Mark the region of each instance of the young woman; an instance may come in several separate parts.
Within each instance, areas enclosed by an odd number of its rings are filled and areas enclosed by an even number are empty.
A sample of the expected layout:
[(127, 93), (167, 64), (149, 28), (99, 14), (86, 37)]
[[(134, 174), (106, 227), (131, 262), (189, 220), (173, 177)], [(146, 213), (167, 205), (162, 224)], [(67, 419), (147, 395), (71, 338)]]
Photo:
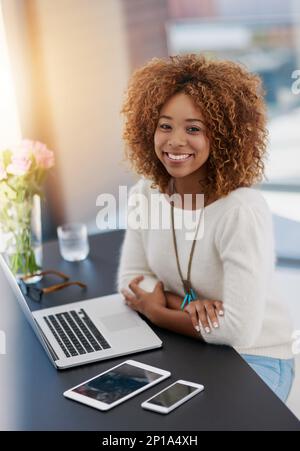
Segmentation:
[[(266, 147), (266, 117), (260, 79), (233, 62), (212, 60), (196, 55), (186, 55), (153, 60), (135, 72), (130, 82), (123, 110), (126, 119), (124, 137), (127, 144), (127, 156), (137, 173), (144, 177), (131, 189), (131, 195), (145, 199), (138, 205), (140, 218), (147, 219), (153, 195), (161, 195), (163, 216), (171, 218), (169, 229), (146, 227), (128, 227), (122, 249), (118, 278), (118, 286), (128, 306), (146, 316), (155, 325), (217, 345), (233, 346), (282, 400), (286, 400), (293, 381), (293, 363), (291, 345), (291, 330), (286, 307), (281, 303), (272, 287), (275, 259), (271, 213), (262, 195), (252, 186), (263, 178)], [(192, 213), (196, 218), (193, 240), (187, 230), (179, 227), (179, 216), (190, 222)], [(199, 208), (198, 199), (201, 194), (205, 196), (203, 208)], [(182, 201), (180, 209), (172, 196)], [(149, 216), (159, 214), (155, 209)], [(191, 202), (187, 205), (186, 194)]]

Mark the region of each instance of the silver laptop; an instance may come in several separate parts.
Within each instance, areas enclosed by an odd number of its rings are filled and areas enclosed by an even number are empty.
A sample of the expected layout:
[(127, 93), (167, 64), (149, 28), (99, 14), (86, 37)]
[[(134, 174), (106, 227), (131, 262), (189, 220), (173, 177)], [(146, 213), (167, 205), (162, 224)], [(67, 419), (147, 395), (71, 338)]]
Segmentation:
[(3, 258), (0, 254), (0, 264), (19, 302), (22, 309), (51, 360), (57, 369), (65, 369), (70, 367), (161, 347), (162, 342), (147, 324), (137, 313), (126, 306), (122, 298), (118, 293), (106, 296), (62, 305), (31, 312), (16, 280)]

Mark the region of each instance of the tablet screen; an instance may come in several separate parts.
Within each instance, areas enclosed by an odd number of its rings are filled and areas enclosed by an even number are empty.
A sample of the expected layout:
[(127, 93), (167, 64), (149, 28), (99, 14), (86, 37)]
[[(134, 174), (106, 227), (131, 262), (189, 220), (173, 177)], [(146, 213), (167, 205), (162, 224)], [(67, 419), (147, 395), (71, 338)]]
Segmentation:
[(161, 374), (156, 373), (148, 370), (125, 363), (113, 369), (108, 372), (97, 377), (72, 390), (73, 391), (82, 395), (89, 397), (107, 404), (111, 404), (149, 384), (157, 379), (161, 378)]

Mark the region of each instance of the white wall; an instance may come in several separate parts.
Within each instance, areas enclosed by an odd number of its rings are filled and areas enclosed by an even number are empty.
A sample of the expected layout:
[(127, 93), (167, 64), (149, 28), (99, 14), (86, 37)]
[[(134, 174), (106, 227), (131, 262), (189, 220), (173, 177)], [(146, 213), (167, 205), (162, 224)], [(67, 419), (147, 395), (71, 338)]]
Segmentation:
[(0, 107), (0, 150), (20, 139), (21, 133), (18, 113), (17, 110), (16, 95), (13, 82), (12, 75), (11, 63), (9, 59), (7, 44), (7, 38), (6, 31), (3, 20), (2, 9), (2, 5), (0, 1), (0, 81), (0, 100), (1, 98)]
[(14, 42), (14, 53), (17, 49), (16, 41), (19, 32), (19, 55), (24, 45), (22, 41), (26, 33), (18, 31), (21, 20), (27, 20), (29, 45), (28, 58), (33, 69), (32, 84), (32, 113), (35, 117), (35, 128), (24, 119), (25, 111), (24, 102), (28, 104), (31, 100), (22, 95), (19, 79), (19, 101), (21, 96), (20, 108), (23, 113), (23, 135), (29, 138), (38, 138), (46, 142), (56, 153), (57, 160), (56, 177), (53, 182), (56, 193), (52, 197), (57, 206), (62, 202), (64, 221), (83, 221), (94, 224), (98, 209), (95, 204), (97, 196), (102, 192), (117, 193), (119, 184), (132, 184), (132, 176), (121, 163), (123, 150), (121, 117), (119, 113), (129, 74), (126, 41), (120, 0), (4, 0), (10, 25), (16, 27), (12, 34)]

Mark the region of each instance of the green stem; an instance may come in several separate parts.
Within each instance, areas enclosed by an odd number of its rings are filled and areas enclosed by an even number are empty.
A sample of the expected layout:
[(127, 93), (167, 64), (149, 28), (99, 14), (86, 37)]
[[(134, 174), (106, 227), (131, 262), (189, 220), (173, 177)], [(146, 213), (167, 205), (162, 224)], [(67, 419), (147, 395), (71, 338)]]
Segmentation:
[(39, 270), (40, 268), (36, 261), (33, 246), (31, 234), (31, 219), (33, 200), (31, 196), (25, 198), (23, 202), (11, 201), (7, 203), (2, 209), (2, 222), (4, 219), (4, 228), (6, 232), (10, 232), (14, 238), (10, 241), (10, 245), (12, 245), (11, 241), (14, 241), (15, 250), (10, 258), (10, 265), (14, 274), (20, 273), (25, 274), (31, 274)]

